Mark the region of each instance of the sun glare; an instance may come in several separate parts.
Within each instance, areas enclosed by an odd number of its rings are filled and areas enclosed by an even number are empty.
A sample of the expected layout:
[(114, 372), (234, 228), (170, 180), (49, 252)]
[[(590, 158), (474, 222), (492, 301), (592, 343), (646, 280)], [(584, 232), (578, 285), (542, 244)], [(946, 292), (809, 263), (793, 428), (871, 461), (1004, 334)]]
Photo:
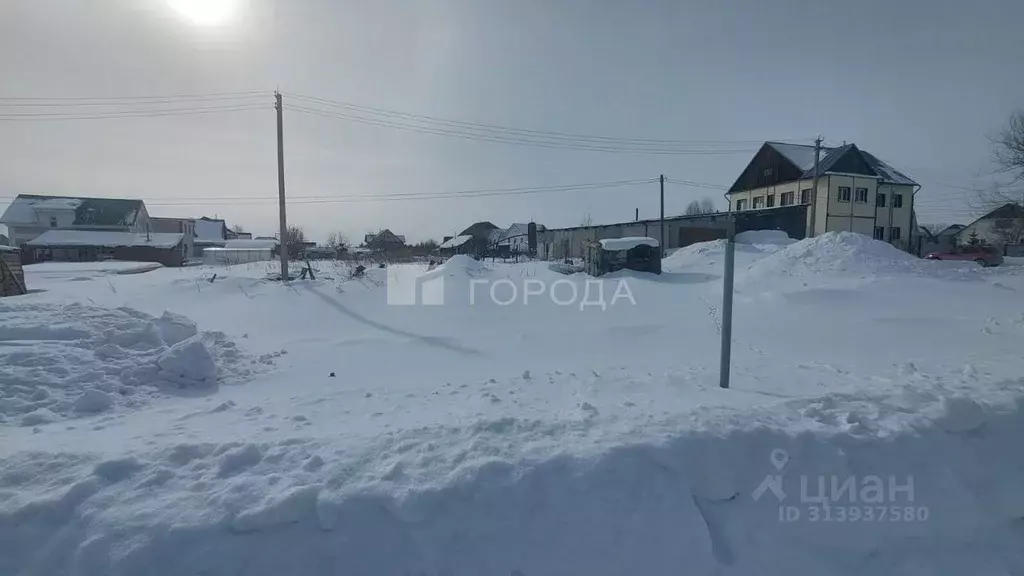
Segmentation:
[(168, 4), (181, 15), (198, 25), (205, 26), (214, 26), (223, 24), (229, 20), (236, 11), (238, 0), (167, 0)]

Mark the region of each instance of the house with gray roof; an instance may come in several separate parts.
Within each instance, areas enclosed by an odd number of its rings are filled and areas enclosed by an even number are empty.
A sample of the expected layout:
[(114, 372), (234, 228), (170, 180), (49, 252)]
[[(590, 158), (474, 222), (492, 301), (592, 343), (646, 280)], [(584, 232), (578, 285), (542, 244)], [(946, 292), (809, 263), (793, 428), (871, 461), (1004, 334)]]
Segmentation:
[(851, 143), (836, 147), (821, 147), (817, 171), (819, 177), (817, 191), (813, 192), (815, 146), (778, 142), (765, 142), (727, 192), (730, 212), (814, 203), (808, 212), (807, 236), (815, 236), (830, 231), (849, 231), (868, 235), (909, 251), (914, 247), (913, 237), (917, 234), (917, 224), (914, 212), (914, 196), (921, 186), (913, 179), (883, 160)]
[(149, 226), (149, 217), (144, 201), (133, 199), (99, 198), (20, 194), (11, 203), (0, 217), (0, 224), (7, 225), (11, 246), (22, 246), (46, 232), (53, 230), (70, 230), (145, 233)]

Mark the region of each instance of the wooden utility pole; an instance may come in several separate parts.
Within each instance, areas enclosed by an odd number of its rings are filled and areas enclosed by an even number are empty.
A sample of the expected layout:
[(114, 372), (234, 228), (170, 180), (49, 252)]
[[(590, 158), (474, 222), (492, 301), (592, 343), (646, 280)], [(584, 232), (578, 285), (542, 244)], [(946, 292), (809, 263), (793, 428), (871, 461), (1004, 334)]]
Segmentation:
[(815, 151), (813, 171), (812, 188), (810, 196), (810, 222), (807, 237), (812, 237), (815, 235), (817, 194), (818, 190), (819, 176), (819, 169), (820, 155), (822, 140), (820, 134), (815, 141)]
[(280, 92), (275, 91), (275, 103), (277, 126), (277, 145), (279, 200), (279, 216), (280, 238), (279, 245), (281, 272), (282, 283), (290, 280), (288, 269), (287, 221), (286, 212), (285, 179), (284, 166), (283, 111), (282, 96)]
[(664, 259), (665, 249), (664, 245), (665, 243), (665, 231), (664, 226), (665, 224), (664, 219), (665, 215), (664, 210), (664, 191), (665, 177), (662, 173), (660, 176), (660, 237), (659, 245), (660, 249), (660, 257)]

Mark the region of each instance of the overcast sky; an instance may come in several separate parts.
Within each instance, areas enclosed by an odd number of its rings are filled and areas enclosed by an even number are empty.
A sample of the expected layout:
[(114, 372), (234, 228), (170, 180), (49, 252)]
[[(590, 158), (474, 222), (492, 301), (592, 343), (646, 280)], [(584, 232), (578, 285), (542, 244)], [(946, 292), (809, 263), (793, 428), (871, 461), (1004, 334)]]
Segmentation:
[[(170, 6), (187, 0), (1, 0), (0, 5), (1, 97), (112, 97), (260, 91), (266, 95), (238, 102), (263, 108), (201, 115), (79, 120), (1, 121), (0, 203), (19, 193), (136, 197), (145, 199), (153, 216), (221, 216), (258, 234), (272, 234), (277, 226), (274, 88), (285, 93), (285, 140), (289, 222), (301, 225), (318, 241), (336, 229), (357, 240), (368, 230), (387, 227), (414, 240), (452, 235), (477, 220), (489, 220), (500, 226), (531, 219), (551, 227), (578, 225), (587, 214), (597, 223), (658, 216), (658, 185), (536, 194), (379, 202), (304, 202), (302, 198), (382, 194), (421, 194), (668, 177), (729, 186), (764, 139), (812, 140), (820, 132), (829, 144), (854, 141), (923, 183), (917, 202), (921, 222), (962, 222), (970, 219), (963, 191), (988, 170), (987, 136), (998, 130), (1013, 109), (1023, 107), (1024, 3), (1019, 0), (771, 0), (492, 0), (205, 0), (237, 4), (220, 23), (197, 23)], [(555, 149), (443, 137), (304, 114), (287, 108), (298, 105), (329, 111), (338, 109), (298, 102), (290, 93), (416, 114), (529, 129), (647, 139), (728, 142), (717, 146), (737, 153), (709, 155), (645, 155)], [(724, 208), (720, 191), (671, 185), (666, 191), (666, 213), (680, 213), (688, 201), (710, 195)], [(83, 108), (0, 108), (0, 114), (81, 113)]]

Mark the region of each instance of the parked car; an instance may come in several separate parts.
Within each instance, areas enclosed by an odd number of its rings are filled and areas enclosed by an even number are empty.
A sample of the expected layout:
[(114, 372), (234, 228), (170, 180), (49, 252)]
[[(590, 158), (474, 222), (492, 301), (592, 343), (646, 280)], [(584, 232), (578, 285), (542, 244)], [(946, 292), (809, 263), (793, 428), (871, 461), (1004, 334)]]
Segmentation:
[(997, 266), (1003, 263), (1003, 256), (997, 248), (990, 246), (962, 246), (947, 252), (941, 252), (929, 253), (925, 258), (933, 260), (945, 260), (974, 261), (983, 266)]

